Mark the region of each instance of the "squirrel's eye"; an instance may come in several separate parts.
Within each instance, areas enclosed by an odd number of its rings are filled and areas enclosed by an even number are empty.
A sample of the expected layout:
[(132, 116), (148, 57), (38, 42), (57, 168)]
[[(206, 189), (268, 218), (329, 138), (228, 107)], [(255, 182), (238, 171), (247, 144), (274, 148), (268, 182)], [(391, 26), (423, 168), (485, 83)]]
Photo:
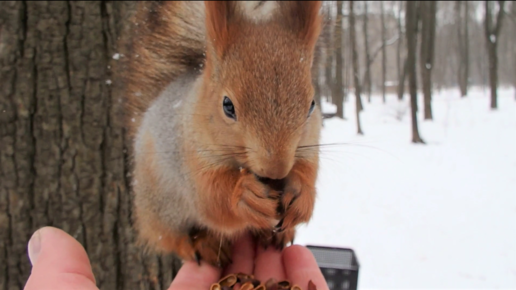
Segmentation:
[(309, 116), (312, 114), (315, 108), (315, 100), (312, 100), (308, 115)]
[(231, 100), (226, 96), (225, 96), (223, 100), (223, 109), (226, 116), (235, 120), (236, 120), (236, 115), (234, 106)]

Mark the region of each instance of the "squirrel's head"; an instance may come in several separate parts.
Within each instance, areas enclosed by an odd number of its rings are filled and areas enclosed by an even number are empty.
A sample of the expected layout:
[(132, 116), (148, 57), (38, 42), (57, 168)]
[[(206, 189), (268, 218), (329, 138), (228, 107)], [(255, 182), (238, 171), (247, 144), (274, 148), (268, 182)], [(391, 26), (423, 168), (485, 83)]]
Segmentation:
[(209, 113), (212, 137), (217, 144), (224, 144), (233, 149), (238, 162), (260, 176), (275, 179), (285, 178), (299, 156), (298, 147), (304, 145), (313, 145), (318, 142), (320, 127), (320, 113), (315, 103), (311, 72), (315, 44), (318, 38), (321, 27), (320, 9), (322, 1), (289, 1), (285, 2), (257, 1), (206, 1), (207, 58), (204, 74), (204, 103)]

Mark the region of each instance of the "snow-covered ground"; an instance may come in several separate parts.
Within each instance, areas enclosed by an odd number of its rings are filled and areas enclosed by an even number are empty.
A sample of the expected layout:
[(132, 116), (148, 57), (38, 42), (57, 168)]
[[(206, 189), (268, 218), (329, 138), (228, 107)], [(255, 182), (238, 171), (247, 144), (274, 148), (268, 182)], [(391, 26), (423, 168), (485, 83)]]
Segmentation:
[[(299, 227), (296, 244), (329, 245), (354, 248), (360, 262), (359, 289), (427, 289), (516, 288), (516, 104), (513, 88), (499, 89), (499, 108), (496, 112), (489, 109), (489, 92), (481, 89), (472, 89), (467, 98), (460, 99), (458, 90), (449, 90), (435, 93), (433, 102), (434, 122), (423, 121), (421, 102), (419, 116), (420, 134), (428, 145), (416, 145), (411, 143), (410, 113), (407, 101), (399, 103), (394, 95), (388, 95), (387, 104), (382, 104), (381, 97), (374, 95), (372, 103), (364, 102), (365, 110), (361, 114), (364, 137), (356, 134), (354, 95), (345, 105), (346, 121), (334, 118), (325, 121), (321, 143), (346, 143), (323, 147), (321, 155), (321, 170), (317, 185), (318, 195), (313, 219), (308, 225)], [(332, 104), (323, 104), (323, 111), (334, 111)], [(403, 114), (401, 121), (395, 118)]]

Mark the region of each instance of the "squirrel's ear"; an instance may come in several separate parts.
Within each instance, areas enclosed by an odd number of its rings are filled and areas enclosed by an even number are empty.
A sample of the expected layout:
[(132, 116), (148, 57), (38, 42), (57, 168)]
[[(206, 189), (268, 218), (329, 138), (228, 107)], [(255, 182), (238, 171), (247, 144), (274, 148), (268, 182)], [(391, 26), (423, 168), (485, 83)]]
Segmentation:
[(206, 29), (208, 45), (212, 48), (218, 57), (221, 58), (225, 51), (229, 43), (229, 25), (236, 15), (236, 5), (235, 1), (204, 1), (205, 5), (206, 21)]
[(281, 9), (281, 13), (284, 15), (283, 20), (286, 21), (287, 26), (295, 32), (307, 46), (309, 49), (313, 49), (321, 31), (322, 25), (322, 18), (320, 11), (322, 5), (322, 1), (279, 1)]

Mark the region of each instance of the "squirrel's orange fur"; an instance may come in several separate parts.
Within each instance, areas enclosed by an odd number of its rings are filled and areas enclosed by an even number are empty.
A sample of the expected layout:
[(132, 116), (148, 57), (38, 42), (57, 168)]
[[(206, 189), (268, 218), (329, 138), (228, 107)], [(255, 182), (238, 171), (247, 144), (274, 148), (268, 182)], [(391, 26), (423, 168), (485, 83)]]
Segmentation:
[[(185, 259), (202, 258), (213, 264), (228, 264), (230, 243), (244, 231), (251, 230), (260, 238), (262, 244), (282, 247), (293, 239), (295, 226), (311, 218), (315, 200), (315, 184), (318, 166), (318, 144), (321, 127), (321, 116), (318, 107), (309, 115), (314, 95), (311, 71), (315, 45), (321, 29), (320, 1), (293, 1), (270, 3), (243, 4), (238, 1), (207, 1), (203, 3), (176, 1), (160, 3), (141, 3), (135, 20), (136, 26), (127, 73), (127, 123), (134, 142), (133, 155), (134, 167), (133, 171), (136, 219), (136, 227), (142, 240), (152, 248), (175, 253)], [(226, 116), (221, 105), (225, 96), (231, 100), (236, 111), (235, 120)], [(283, 183), (279, 189), (265, 182), (264, 177)], [(264, 9), (269, 13), (257, 13)]]

